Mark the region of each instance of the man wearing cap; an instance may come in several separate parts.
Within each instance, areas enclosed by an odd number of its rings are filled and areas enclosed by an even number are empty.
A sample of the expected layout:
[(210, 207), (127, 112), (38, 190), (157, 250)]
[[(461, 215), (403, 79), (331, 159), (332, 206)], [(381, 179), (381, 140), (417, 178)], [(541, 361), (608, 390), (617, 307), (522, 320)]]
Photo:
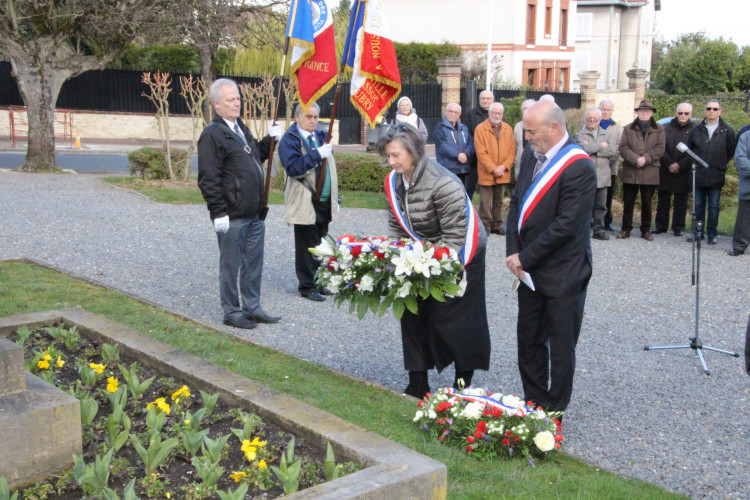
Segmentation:
[(635, 203), (639, 190), (641, 198), (641, 238), (651, 242), (653, 238), (650, 232), (652, 213), (651, 209), (653, 196), (659, 183), (659, 173), (660, 159), (664, 153), (666, 140), (664, 130), (653, 118), (655, 109), (651, 101), (643, 100), (635, 110), (638, 118), (624, 128), (620, 144), (619, 151), (623, 159), (623, 165), (621, 177), (623, 184), (623, 199), (624, 203), (622, 229), (618, 236), (619, 240), (629, 238), (633, 225), (633, 219)]
[[(728, 161), (734, 156), (735, 136), (733, 128), (720, 118), (722, 111), (722, 105), (718, 99), (710, 99), (706, 106), (705, 119), (691, 130), (688, 139), (688, 147), (708, 164), (708, 169), (700, 167), (696, 169), (695, 192), (695, 209), (697, 221), (705, 222), (705, 229), (708, 245), (715, 245), (717, 241), (717, 230), (719, 214), (721, 189), (724, 185)], [(706, 203), (708, 203), (708, 218), (706, 221)], [(702, 231), (698, 236), (703, 239)], [(692, 234), (687, 241), (692, 241)]]

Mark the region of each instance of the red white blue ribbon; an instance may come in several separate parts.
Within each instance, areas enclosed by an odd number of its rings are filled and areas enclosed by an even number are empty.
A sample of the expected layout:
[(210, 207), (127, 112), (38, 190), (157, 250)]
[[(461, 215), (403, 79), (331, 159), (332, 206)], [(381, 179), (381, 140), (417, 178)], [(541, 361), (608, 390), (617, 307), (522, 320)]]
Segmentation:
[[(479, 235), (479, 218), (467, 193), (466, 196), (467, 232), (464, 244), (458, 252), (459, 257), (464, 266), (468, 265), (474, 256), (478, 245)], [(395, 170), (391, 170), (385, 179), (385, 191), (388, 202), (399, 224), (406, 234), (413, 240), (422, 242), (424, 240), (412, 230), (404, 212), (401, 208), (396, 191), (396, 174)]]
[(468, 395), (457, 393), (455, 389), (451, 388), (446, 390), (447, 394), (459, 399), (470, 402), (477, 402), (492, 408), (496, 408), (514, 415), (523, 417), (530, 413), (532, 413), (536, 410), (525, 405), (520, 408), (513, 407), (503, 404), (503, 403), (488, 396), (482, 396)]
[(570, 144), (559, 151), (537, 177), (532, 183), (524, 195), (519, 216), (518, 228), (519, 234), (523, 225), (544, 196), (555, 183), (564, 170), (574, 162), (581, 159), (590, 159), (590, 157), (581, 147), (576, 144)]

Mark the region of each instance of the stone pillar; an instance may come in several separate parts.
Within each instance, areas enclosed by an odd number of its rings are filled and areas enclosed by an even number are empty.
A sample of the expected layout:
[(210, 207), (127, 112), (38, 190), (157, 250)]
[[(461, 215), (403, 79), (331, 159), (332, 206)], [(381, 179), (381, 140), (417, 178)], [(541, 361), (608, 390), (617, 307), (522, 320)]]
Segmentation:
[(645, 92), (647, 79), (649, 72), (645, 70), (634, 68), (625, 73), (629, 79), (629, 88), (635, 92), (634, 101), (634, 108), (637, 108), (641, 100), (645, 99)]
[(443, 110), (450, 102), (460, 103), (461, 75), (461, 69), (463, 61), (462, 57), (445, 57), (437, 60), (439, 70), (437, 80), (442, 86), (442, 96), (441, 101)]
[(596, 99), (596, 92), (597, 82), (600, 75), (599, 71), (583, 71), (578, 73), (578, 76), (580, 80), (581, 100), (581, 106), (584, 110), (595, 107), (597, 106)]

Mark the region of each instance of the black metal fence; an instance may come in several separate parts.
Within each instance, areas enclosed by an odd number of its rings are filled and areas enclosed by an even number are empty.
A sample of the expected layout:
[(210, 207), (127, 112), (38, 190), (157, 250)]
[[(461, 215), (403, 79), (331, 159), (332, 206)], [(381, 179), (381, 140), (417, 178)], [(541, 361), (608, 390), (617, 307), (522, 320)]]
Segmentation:
[[(57, 103), (58, 108), (87, 111), (154, 113), (154, 105), (142, 94), (150, 89), (142, 81), (143, 71), (131, 70), (105, 69), (96, 71), (90, 71), (66, 81), (61, 88)], [(400, 96), (408, 96), (428, 129), (431, 138), (434, 127), (441, 120), (443, 113), (441, 101), (442, 89), (441, 84), (403, 84)], [(339, 142), (343, 144), (359, 143), (361, 139), (361, 126), (360, 115), (350, 101), (350, 83), (343, 83), (337, 113), (339, 124)], [(23, 102), (14, 79), (11, 75), (11, 64), (0, 60), (0, 107), (22, 106)], [(169, 96), (170, 114), (185, 115), (189, 114), (185, 101), (179, 94), (179, 77), (189, 75), (176, 73), (172, 75), (172, 91)], [(552, 93), (559, 105), (564, 109), (580, 107), (580, 93)], [(319, 101), (322, 117), (330, 116), (336, 87), (327, 92)], [(494, 90), (496, 99), (517, 97), (522, 94), (520, 90)], [(250, 77), (231, 77), (239, 83), (257, 84), (262, 79)], [(395, 101), (385, 115), (388, 122), (394, 119), (397, 107)], [(538, 99), (545, 92), (535, 91), (525, 91), (526, 97)], [(281, 110), (286, 106), (282, 95)], [(462, 107), (467, 108), (462, 93)]]

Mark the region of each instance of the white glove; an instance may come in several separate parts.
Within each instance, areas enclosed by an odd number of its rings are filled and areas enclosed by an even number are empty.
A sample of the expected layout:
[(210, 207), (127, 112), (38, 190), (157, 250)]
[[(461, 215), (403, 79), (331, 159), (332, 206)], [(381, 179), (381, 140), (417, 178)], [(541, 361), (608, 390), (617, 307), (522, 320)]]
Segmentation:
[(316, 149), (322, 158), (329, 158), (333, 156), (332, 146), (329, 144), (324, 144), (324, 145)]
[(281, 139), (283, 132), (282, 128), (278, 122), (274, 122), (273, 126), (269, 129), (269, 133), (267, 133), (277, 141)]
[(228, 215), (215, 219), (214, 220), (214, 224), (215, 232), (220, 233), (227, 233), (229, 229), (230, 225), (230, 220)]

